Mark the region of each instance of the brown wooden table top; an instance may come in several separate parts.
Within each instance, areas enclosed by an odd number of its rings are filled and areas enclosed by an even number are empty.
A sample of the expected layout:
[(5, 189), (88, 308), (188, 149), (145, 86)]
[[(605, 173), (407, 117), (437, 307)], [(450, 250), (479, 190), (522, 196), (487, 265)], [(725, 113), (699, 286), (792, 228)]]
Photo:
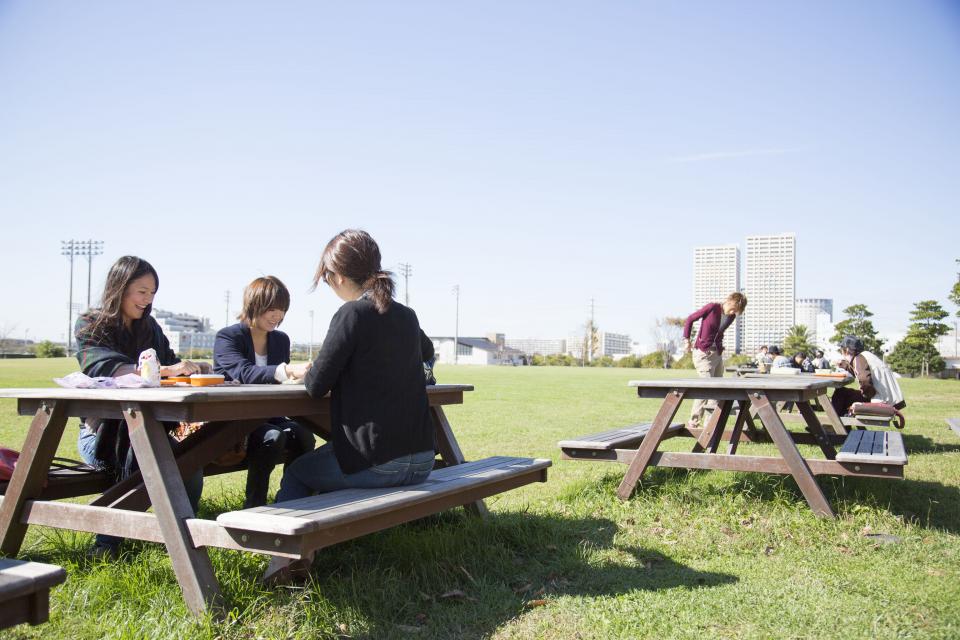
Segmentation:
[[(0, 398), (34, 399), (39, 400), (90, 400), (114, 402), (163, 403), (206, 403), (229, 402), (238, 400), (267, 399), (275, 400), (300, 399), (309, 397), (303, 384), (252, 385), (231, 385), (200, 387), (175, 386), (171, 387), (122, 389), (74, 389), (57, 387), (43, 388), (0, 388)], [(426, 386), (428, 395), (467, 391), (473, 391), (474, 385), (452, 384)]]
[(691, 378), (643, 380), (630, 380), (628, 386), (644, 389), (662, 389), (667, 390), (682, 389), (751, 390), (758, 390), (762, 391), (771, 390), (815, 390), (832, 387), (844, 382), (839, 379), (808, 376), (768, 376)]

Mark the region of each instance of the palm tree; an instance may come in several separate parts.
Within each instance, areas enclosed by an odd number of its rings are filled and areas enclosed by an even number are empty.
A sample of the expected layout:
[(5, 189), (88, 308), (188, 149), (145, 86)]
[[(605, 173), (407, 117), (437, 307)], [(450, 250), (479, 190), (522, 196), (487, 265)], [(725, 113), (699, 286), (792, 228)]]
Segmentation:
[(795, 325), (790, 328), (784, 338), (782, 351), (789, 357), (798, 352), (802, 351), (808, 353), (816, 349), (815, 345), (808, 329), (805, 325)]

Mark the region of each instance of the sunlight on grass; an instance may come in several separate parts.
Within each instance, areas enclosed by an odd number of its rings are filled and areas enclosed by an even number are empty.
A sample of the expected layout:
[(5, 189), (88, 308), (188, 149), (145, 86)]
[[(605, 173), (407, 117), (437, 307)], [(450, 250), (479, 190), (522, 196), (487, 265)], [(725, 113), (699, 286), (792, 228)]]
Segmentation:
[[(956, 381), (903, 380), (909, 424), (903, 436), (910, 456), (904, 481), (820, 478), (839, 518), (833, 521), (815, 518), (791, 478), (753, 474), (652, 469), (630, 502), (620, 502), (613, 494), (625, 468), (611, 464), (559, 461), (558, 440), (653, 418), (658, 401), (638, 399), (625, 383), (632, 378), (677, 375), (651, 370), (440, 366), (439, 381), (475, 384), (462, 406), (449, 407), (448, 415), (469, 460), (496, 454), (552, 458), (551, 480), (489, 499), (493, 517), (481, 522), (456, 510), (329, 548), (319, 554), (312, 581), (302, 588), (266, 589), (256, 581), (266, 562), (263, 557), (220, 550), (210, 552), (232, 614), (227, 622), (191, 621), (162, 546), (130, 542), (118, 563), (93, 562), (84, 555), (90, 535), (32, 527), (20, 556), (65, 566), (69, 580), (52, 593), (51, 622), (38, 628), (17, 627), (11, 638), (449, 638), (824, 637), (877, 638), (960, 637), (960, 439), (945, 427), (944, 416), (960, 416), (960, 385)], [(75, 369), (75, 361), (0, 361), (0, 386), (50, 386), (52, 378)], [(209, 479), (200, 511), (206, 517), (241, 506), (244, 477), (235, 474)], [(0, 444), (20, 448), (29, 418), (17, 417), (13, 400), (0, 400)], [(59, 453), (75, 457), (76, 420), (69, 427)], [(900, 540), (890, 545), (879, 542), (867, 533), (888, 533)], [(671, 449), (690, 445), (671, 440)]]

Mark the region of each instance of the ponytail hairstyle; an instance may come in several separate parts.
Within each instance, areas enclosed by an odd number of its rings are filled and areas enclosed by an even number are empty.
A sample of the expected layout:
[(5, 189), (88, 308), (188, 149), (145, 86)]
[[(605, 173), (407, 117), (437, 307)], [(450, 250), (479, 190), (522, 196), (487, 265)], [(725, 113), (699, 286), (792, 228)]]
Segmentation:
[(365, 230), (347, 229), (334, 236), (326, 245), (313, 280), (314, 290), (321, 281), (326, 282), (331, 273), (350, 279), (362, 289), (370, 292), (370, 297), (378, 313), (385, 314), (391, 305), (395, 287), (392, 273), (381, 268), (381, 253), (376, 242)]

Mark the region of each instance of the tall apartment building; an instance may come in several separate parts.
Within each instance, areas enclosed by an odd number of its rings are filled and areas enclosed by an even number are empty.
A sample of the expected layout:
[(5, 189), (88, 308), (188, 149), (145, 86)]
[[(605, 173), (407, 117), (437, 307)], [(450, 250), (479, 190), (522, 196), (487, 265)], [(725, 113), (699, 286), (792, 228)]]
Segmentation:
[(748, 305), (744, 316), (743, 349), (747, 354), (755, 353), (760, 345), (781, 344), (789, 328), (795, 324), (796, 250), (796, 236), (792, 233), (774, 235), (748, 236), (746, 240), (746, 259), (744, 279), (744, 292), (748, 298)]
[[(806, 326), (811, 336), (811, 342), (819, 345), (819, 339), (823, 337), (819, 335), (818, 328), (825, 325), (825, 319), (820, 317), (822, 313), (827, 315), (826, 323), (833, 323), (833, 300), (818, 298), (798, 298), (795, 302), (795, 324)], [(830, 335), (825, 337), (829, 339)]]
[[(697, 247), (694, 253), (694, 289), (693, 304), (695, 310), (711, 302), (722, 302), (731, 292), (740, 291), (740, 251), (738, 245), (728, 245)], [(740, 352), (743, 323), (742, 318), (738, 318), (735, 324), (724, 333), (724, 350), (728, 353)], [(753, 304), (748, 304), (748, 312)]]

